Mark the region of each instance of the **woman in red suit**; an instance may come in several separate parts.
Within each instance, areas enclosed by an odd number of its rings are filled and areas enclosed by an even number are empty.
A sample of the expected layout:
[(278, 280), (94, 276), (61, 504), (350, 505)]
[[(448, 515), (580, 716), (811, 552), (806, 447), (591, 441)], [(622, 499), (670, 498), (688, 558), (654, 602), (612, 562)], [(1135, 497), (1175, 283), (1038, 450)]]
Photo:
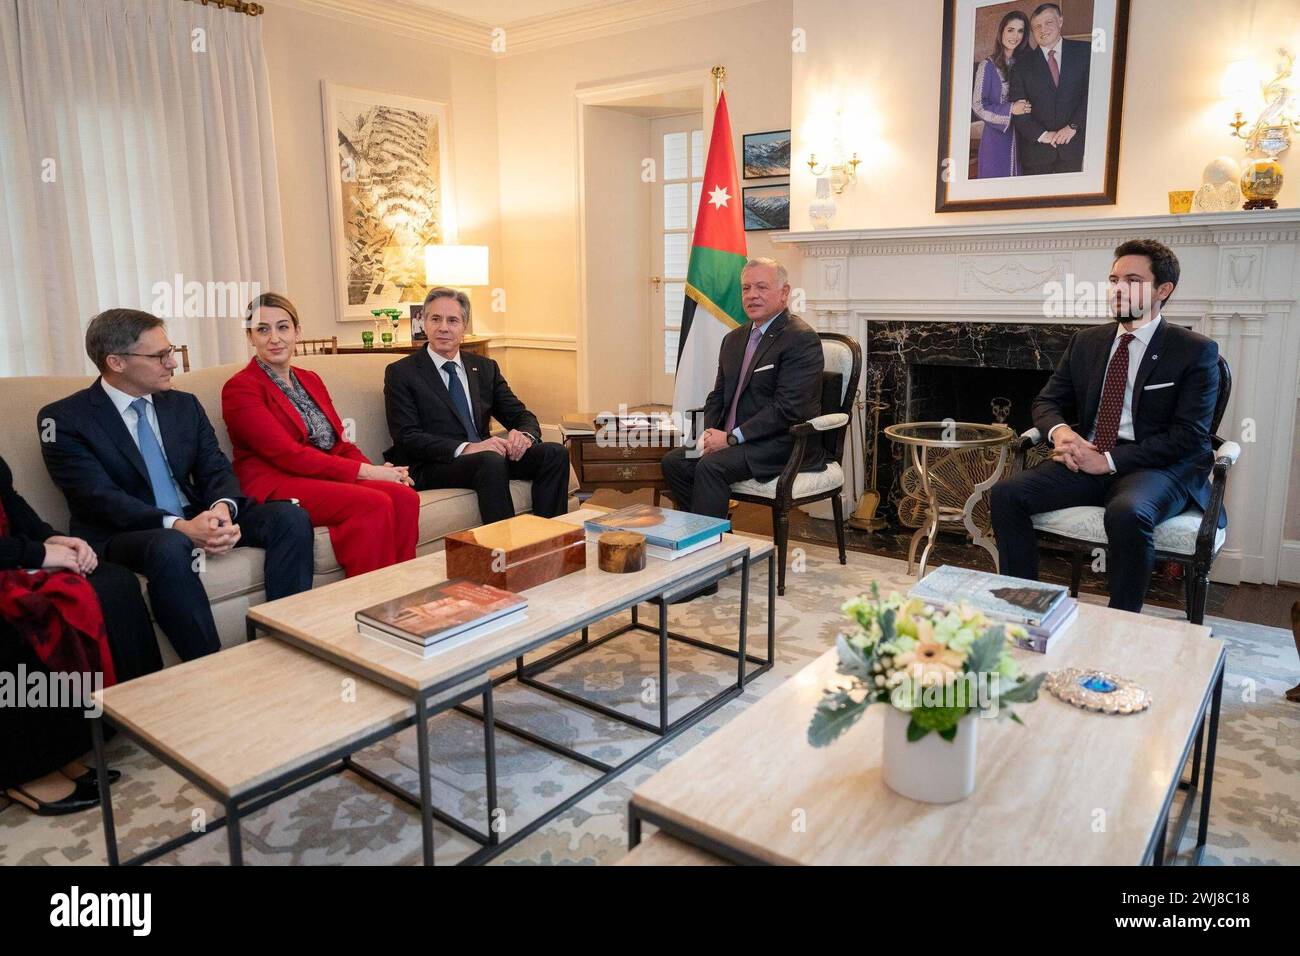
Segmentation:
[(235, 471), (246, 493), (259, 500), (296, 498), (317, 526), (328, 527), (335, 555), (348, 578), (415, 557), (420, 499), (404, 467), (372, 464), (356, 445), (344, 439), (343, 426), (321, 377), (311, 371), (290, 366), (301, 325), (294, 305), (284, 296), (268, 292), (252, 300), (246, 314), (246, 332), (257, 355), (223, 387), (223, 417), (233, 445)]

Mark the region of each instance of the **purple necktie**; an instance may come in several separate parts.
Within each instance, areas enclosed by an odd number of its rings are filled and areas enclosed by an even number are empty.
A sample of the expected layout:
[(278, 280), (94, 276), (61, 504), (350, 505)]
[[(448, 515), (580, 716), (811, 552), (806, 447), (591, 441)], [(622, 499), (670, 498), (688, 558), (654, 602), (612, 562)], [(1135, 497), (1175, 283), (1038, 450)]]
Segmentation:
[(1055, 86), (1059, 87), (1060, 77), (1060, 71), (1055, 50), (1049, 50), (1048, 55), (1050, 72)]
[(746, 376), (753, 361), (762, 334), (759, 326), (755, 325), (752, 328), (742, 363), (737, 387), (730, 405), (727, 416), (724, 430), (729, 433), (735, 428), (738, 400), (744, 384)]

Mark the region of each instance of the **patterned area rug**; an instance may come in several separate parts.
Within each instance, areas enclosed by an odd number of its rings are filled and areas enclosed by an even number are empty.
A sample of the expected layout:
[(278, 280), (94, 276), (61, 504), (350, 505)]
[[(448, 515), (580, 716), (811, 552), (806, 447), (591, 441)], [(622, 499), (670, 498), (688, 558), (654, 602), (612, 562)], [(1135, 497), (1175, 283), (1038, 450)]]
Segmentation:
[[(1300, 864), (1300, 708), (1282, 698), (1299, 668), (1291, 635), (1284, 630), (1211, 618), (1210, 624), (1229, 645), (1206, 864)], [(626, 854), (626, 808), (633, 788), (832, 646), (841, 621), (839, 605), (877, 579), (883, 592), (909, 588), (904, 562), (851, 551), (848, 566), (839, 566), (831, 549), (793, 548), (787, 594), (776, 605), (777, 666), (748, 685), (745, 693), (642, 760), (498, 857), (496, 862), (515, 864), (609, 864)], [(418, 812), (353, 774), (344, 771), (244, 819), (244, 859), (248, 864), (418, 864), (422, 858)], [(220, 813), (210, 800), (132, 743), (119, 738), (109, 744), (110, 762), (124, 774), (113, 790), (118, 835), (123, 856), (148, 850)], [(655, 637), (631, 631), (542, 675), (544, 681), (654, 721)], [(595, 780), (597, 772), (501, 731), (496, 739), (501, 808), (498, 831), (508, 834)], [(511, 681), (499, 688), (495, 699), (497, 716), (604, 761), (616, 763), (654, 738)], [(99, 811), (41, 819), (16, 805), (0, 810), (0, 864), (91, 864), (105, 861)], [(487, 827), (482, 725), (472, 717), (448, 712), (432, 721), (434, 796), (439, 809), (479, 828)], [(670, 649), (670, 717), (677, 717), (735, 678), (733, 660), (674, 642)], [(672, 629), (735, 647), (739, 583), (724, 581), (718, 596), (671, 608)], [(416, 790), (414, 730), (357, 755), (358, 762)], [(162, 858), (167, 863), (226, 864), (225, 833), (216, 831)], [(766, 564), (752, 574), (751, 651), (762, 654), (766, 631)], [(478, 847), (445, 826), (436, 825), (437, 864), (454, 864)], [(1178, 618), (1177, 612), (1151, 607), (1149, 614)], [(238, 728), (229, 728), (231, 747), (241, 746)], [(653, 623), (656, 611), (645, 607), (641, 618)], [(592, 638), (628, 620), (625, 614)]]

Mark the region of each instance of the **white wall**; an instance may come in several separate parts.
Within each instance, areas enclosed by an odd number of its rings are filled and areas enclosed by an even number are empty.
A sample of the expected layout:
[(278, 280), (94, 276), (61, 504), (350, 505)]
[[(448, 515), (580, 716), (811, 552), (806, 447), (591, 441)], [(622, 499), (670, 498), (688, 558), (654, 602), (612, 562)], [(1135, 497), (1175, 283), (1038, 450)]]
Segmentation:
[[(859, 168), (859, 184), (838, 197), (833, 229), (883, 228), (978, 222), (1037, 221), (1167, 213), (1169, 190), (1196, 188), (1205, 164), (1220, 154), (1244, 155), (1231, 136), (1218, 88), (1228, 62), (1249, 56), (1272, 68), (1279, 44), (1300, 55), (1300, 3), (1288, 0), (1133, 0), (1130, 17), (1117, 205), (940, 214), (934, 212), (943, 3), (902, 3), (890, 0), (793, 0), (794, 25), (807, 32), (807, 53), (794, 56), (792, 117), (796, 168), (812, 147), (805, 127), (825, 102), (841, 104), (853, 97), (861, 141), (848, 144), (866, 160)], [(811, 229), (806, 212), (815, 187), (809, 175), (796, 176), (792, 197), (791, 229)], [(1293, 159), (1280, 201), (1283, 206), (1300, 204), (1300, 174)]]
[[(500, 146), (502, 246), (509, 307), (505, 324), (510, 336), (547, 333), (576, 337), (579, 311), (578, 243), (577, 88), (697, 69), (705, 79), (713, 64), (727, 67), (727, 93), (738, 160), (742, 133), (788, 128), (790, 115), (791, 0), (772, 0), (719, 13), (503, 59), (497, 63), (497, 103)], [(513, 385), (526, 379), (550, 381), (553, 393), (545, 399), (559, 413), (577, 408), (576, 377), (561, 378), (566, 368), (576, 374), (576, 355), (535, 349), (510, 349), (508, 371)], [(751, 254), (770, 254), (773, 247), (766, 233), (748, 233)], [(797, 263), (792, 263), (792, 283), (798, 283)], [(630, 402), (645, 400), (632, 394)]]
[[(299, 308), (306, 336), (325, 337), (337, 334), (341, 341), (356, 344), (369, 323), (337, 323), (327, 192), (321, 81), (449, 102), (458, 242), (488, 245), (494, 284), (501, 274), (495, 63), (490, 57), (464, 53), (389, 32), (270, 3), (262, 24), (270, 81), (285, 240), (287, 293)], [(496, 331), (487, 288), (472, 291), (476, 331)]]

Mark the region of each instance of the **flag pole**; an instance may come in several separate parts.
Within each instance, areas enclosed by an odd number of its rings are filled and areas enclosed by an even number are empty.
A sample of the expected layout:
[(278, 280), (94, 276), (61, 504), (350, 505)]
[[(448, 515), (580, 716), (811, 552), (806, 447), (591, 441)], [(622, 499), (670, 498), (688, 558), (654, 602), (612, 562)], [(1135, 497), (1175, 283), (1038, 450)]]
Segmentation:
[(726, 76), (726, 67), (718, 65), (712, 68), (711, 72), (713, 79), (715, 106), (720, 97)]

